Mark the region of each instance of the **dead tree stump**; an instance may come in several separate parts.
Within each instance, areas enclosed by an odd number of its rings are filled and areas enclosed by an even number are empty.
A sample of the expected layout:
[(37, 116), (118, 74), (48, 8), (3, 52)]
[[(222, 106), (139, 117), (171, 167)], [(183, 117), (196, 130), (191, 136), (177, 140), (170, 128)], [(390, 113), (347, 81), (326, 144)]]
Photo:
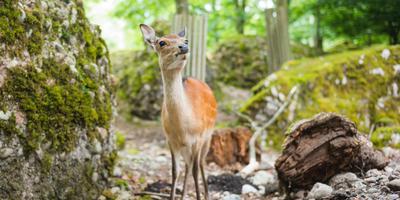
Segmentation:
[[(239, 164), (242, 165), (249, 163), (249, 141), (252, 136), (252, 132), (248, 128), (242, 127), (235, 128), (231, 128), (217, 129), (213, 134), (209, 152), (206, 159), (207, 163), (214, 162), (221, 167), (232, 166)], [(260, 158), (260, 150), (258, 146), (258, 152), (257, 157)]]
[(359, 134), (354, 123), (343, 117), (332, 113), (322, 113), (315, 116), (313, 119), (301, 121), (295, 125), (288, 131), (288, 135), (283, 146), (283, 152), (277, 160), (275, 165), (281, 185), (288, 191), (293, 191), (293, 189), (310, 189), (315, 182), (326, 182), (333, 176), (341, 172), (348, 171), (358, 172), (361, 170), (367, 170), (373, 168), (383, 168), (388, 162), (384, 157), (382, 153), (374, 150), (370, 142), (363, 136)]

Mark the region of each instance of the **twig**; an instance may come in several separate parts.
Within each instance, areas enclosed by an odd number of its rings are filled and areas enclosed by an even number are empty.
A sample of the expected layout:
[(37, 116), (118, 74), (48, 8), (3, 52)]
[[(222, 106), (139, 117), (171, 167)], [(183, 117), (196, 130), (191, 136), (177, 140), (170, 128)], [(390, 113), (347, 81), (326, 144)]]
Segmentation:
[[(171, 195), (161, 193), (157, 193), (144, 191), (142, 192), (133, 193), (135, 194), (133, 195), (142, 196), (147, 195), (161, 197), (165, 198), (169, 198), (170, 196)], [(179, 196), (178, 194), (175, 195)], [(153, 196), (152, 198), (154, 198)]]
[(371, 136), (375, 128), (375, 123), (373, 124), (372, 125), (369, 132), (368, 137), (368, 139), (371, 139)]
[(266, 128), (273, 124), (280, 115), (285, 109), (291, 100), (293, 95), (297, 92), (298, 86), (299, 85), (295, 85), (290, 91), (287, 99), (286, 100), (273, 116), (270, 120), (261, 127), (257, 125), (257, 123), (248, 116), (244, 115), (245, 114), (240, 113), (240, 117), (241, 116), (249, 121), (252, 126), (252, 129), (255, 130), (255, 131), (251, 138), (249, 142), (249, 164), (240, 171), (240, 174), (246, 176), (259, 168), (259, 164), (256, 159), (256, 151), (255, 144), (257, 139), (263, 132)]

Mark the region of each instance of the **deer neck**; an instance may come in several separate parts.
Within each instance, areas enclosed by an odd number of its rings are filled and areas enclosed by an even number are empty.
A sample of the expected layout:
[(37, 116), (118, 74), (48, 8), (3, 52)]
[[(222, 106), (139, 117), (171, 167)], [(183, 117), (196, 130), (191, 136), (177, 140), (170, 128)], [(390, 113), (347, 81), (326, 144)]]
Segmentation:
[(182, 80), (182, 74), (180, 70), (172, 70), (164, 71), (162, 70), (163, 91), (164, 93), (164, 105), (167, 113), (171, 115), (180, 116), (186, 111), (188, 111), (188, 107), (189, 108), (185, 92)]

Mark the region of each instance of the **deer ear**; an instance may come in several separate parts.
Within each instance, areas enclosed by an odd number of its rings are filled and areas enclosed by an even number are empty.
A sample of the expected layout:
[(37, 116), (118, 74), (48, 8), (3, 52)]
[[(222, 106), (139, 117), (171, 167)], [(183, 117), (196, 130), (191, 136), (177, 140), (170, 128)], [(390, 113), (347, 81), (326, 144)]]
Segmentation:
[(184, 28), (180, 33), (179, 31), (178, 36), (183, 37), (187, 36), (186, 35), (187, 28), (185, 26)]
[(155, 36), (155, 32), (153, 28), (149, 26), (144, 24), (140, 24), (140, 28), (143, 35), (144, 40), (150, 45), (154, 47), (155, 43), (157, 39), (156, 34)]

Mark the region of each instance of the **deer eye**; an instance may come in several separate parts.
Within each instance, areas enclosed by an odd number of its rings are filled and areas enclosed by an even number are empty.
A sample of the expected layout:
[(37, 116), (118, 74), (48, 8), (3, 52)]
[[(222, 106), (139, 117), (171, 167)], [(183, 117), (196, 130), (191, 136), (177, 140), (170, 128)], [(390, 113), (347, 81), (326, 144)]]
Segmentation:
[(190, 42), (187, 40), (185, 40), (185, 44), (188, 44)]
[(162, 47), (166, 45), (166, 42), (162, 41), (159, 42), (160, 47)]

